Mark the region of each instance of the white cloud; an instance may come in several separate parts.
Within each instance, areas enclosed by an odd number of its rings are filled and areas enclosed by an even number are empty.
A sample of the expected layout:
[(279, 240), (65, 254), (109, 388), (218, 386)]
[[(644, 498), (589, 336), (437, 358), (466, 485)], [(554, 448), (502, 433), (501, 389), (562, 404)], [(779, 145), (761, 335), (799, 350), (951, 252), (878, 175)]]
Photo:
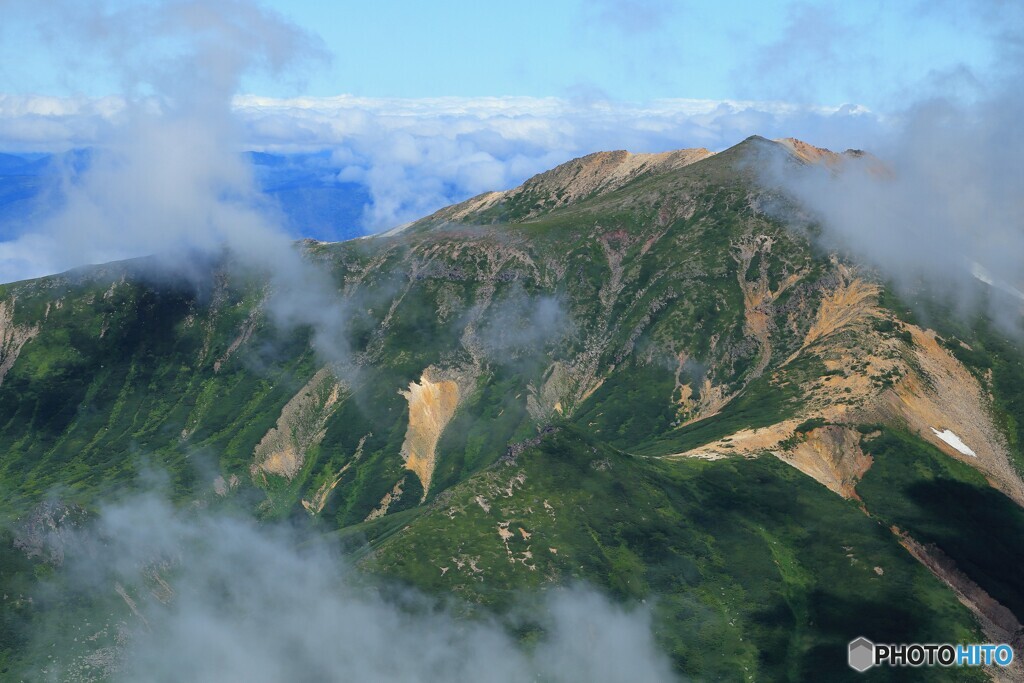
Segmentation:
[(340, 165), (338, 180), (357, 180), (367, 185), (373, 200), (366, 213), (366, 229), (374, 231), (417, 218), (442, 206), (484, 191), (506, 189), (573, 157), (600, 150), (617, 149), (645, 152), (700, 146), (720, 150), (754, 133), (772, 137), (809, 135), (817, 145), (864, 146), (883, 124), (881, 118), (860, 106), (803, 107), (781, 102), (720, 101), (689, 99), (667, 99), (638, 104), (599, 100), (586, 103), (566, 99), (514, 97), (398, 99), (348, 97), (275, 99), (251, 96), (236, 97), (233, 106), (247, 128), (247, 145), (272, 152), (332, 148)]
[[(238, 143), (248, 149), (283, 152), (331, 149), (337, 180), (366, 183), (372, 199), (364, 214), (365, 229), (370, 233), (410, 220), (483, 191), (506, 189), (573, 157), (600, 150), (617, 149), (645, 152), (700, 146), (720, 150), (750, 135), (809, 137), (813, 143), (834, 146), (866, 146), (882, 124), (880, 117), (860, 106), (799, 106), (783, 102), (727, 101), (676, 98), (640, 103), (555, 98), (513, 97), (366, 98), (354, 96), (277, 98), (243, 95), (234, 97), (232, 112), (243, 128)], [(63, 149), (94, 144), (111, 124), (123, 116), (123, 104), (117, 97), (97, 100), (5, 96), (0, 99), (0, 149), (19, 150)]]
[[(589, 589), (553, 589), (541, 595), (519, 595), (509, 623), (522, 623), (524, 616), (544, 629), (533, 645), (523, 645), (496, 619), (460, 617), (427, 597), (407, 590), (389, 598), (369, 586), (327, 540), (281, 526), (258, 525), (249, 519), (207, 510), (174, 508), (161, 495), (149, 492), (103, 508), (93, 523), (50, 542), (59, 542), (64, 561), (50, 587), (50, 600), (113, 602), (124, 614), (116, 659), (108, 662), (115, 681), (252, 681), (321, 680), (426, 682), (431, 681), (592, 681), (596, 683), (631, 680), (669, 683), (675, 679), (668, 659), (653, 640), (650, 610), (622, 608)], [(56, 611), (42, 616), (35, 642), (40, 652), (51, 652), (47, 644), (71, 641), (76, 634), (90, 636), (88, 622), (64, 619)], [(48, 679), (87, 663), (101, 661), (87, 638), (75, 639), (81, 643), (37, 663), (41, 678)], [(115, 590), (132, 600), (130, 615)]]
[[(1024, 311), (1017, 296), (1024, 286), (1024, 199), (1021, 167), (1024, 139), (1020, 123), (1024, 116), (1024, 96), (1019, 86), (1024, 76), (1024, 9), (1019, 3), (989, 3), (973, 18), (996, 36), (993, 46), (997, 59), (991, 74), (945, 73), (921, 87), (922, 95), (894, 117), (887, 136), (871, 149), (886, 163), (889, 172), (880, 174), (874, 161), (848, 165), (846, 172), (834, 175), (819, 168), (789, 169), (777, 178), (802, 206), (812, 211), (824, 229), (823, 239), (830, 248), (845, 250), (889, 276), (911, 302), (922, 292), (940, 293), (971, 317), (983, 310), (1006, 330), (1024, 335)], [(983, 272), (993, 290), (979, 293), (977, 272)], [(949, 84), (971, 80), (970, 97)]]

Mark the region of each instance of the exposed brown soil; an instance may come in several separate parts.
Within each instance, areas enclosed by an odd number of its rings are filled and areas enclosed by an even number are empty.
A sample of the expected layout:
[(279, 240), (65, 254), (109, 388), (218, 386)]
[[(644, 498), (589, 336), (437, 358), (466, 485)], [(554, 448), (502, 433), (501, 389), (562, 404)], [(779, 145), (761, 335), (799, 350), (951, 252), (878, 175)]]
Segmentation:
[[(975, 376), (937, 341), (934, 333), (909, 324), (901, 324), (913, 341), (908, 345), (897, 337), (881, 335), (870, 323), (887, 315), (876, 307), (879, 287), (858, 277), (850, 270), (836, 263), (841, 284), (825, 294), (800, 349), (783, 362), (772, 381), (786, 382), (786, 366), (802, 354), (812, 353), (821, 358), (829, 373), (802, 384), (803, 409), (798, 417), (765, 428), (741, 430), (718, 441), (671, 457), (725, 457), (730, 454), (749, 456), (769, 451), (845, 498), (856, 497), (854, 486), (872, 462), (860, 449), (858, 434), (849, 428), (857, 424), (895, 423), (908, 428), (949, 455), (980, 470), (991, 484), (1024, 506), (1024, 485), (1011, 464), (1005, 440), (990, 418), (990, 397)], [(697, 401), (690, 386), (677, 386), (682, 414), (688, 417), (684, 425), (714, 414), (732, 398), (705, 382)], [(771, 352), (769, 333), (758, 314), (761, 303), (776, 295), (762, 282), (741, 282), (747, 311), (748, 333), (762, 345), (762, 354)], [(976, 453), (976, 457), (963, 454), (937, 436), (935, 432), (950, 429)], [(821, 418), (838, 426), (816, 429), (805, 435), (793, 435), (794, 426), (809, 418)], [(754, 243), (737, 245), (736, 258), (741, 265), (749, 264), (756, 250), (771, 246)]]
[(678, 414), (681, 420), (680, 424), (684, 426), (715, 415), (722, 410), (736, 394), (728, 392), (725, 386), (713, 384), (710, 378), (705, 378), (701, 384), (697, 397), (693, 398), (693, 389), (687, 384), (679, 385), (679, 407)]
[(756, 456), (766, 452), (772, 452), (779, 449), (782, 441), (792, 436), (794, 429), (801, 421), (794, 419), (781, 422), (767, 427), (741, 430), (719, 440), (680, 453), (664, 456), (668, 458), (695, 457), (713, 460), (731, 456)]
[(407, 400), (409, 407), (409, 422), (401, 451), (406, 468), (414, 472), (421, 481), (424, 500), (429, 489), (436, 460), (436, 446), (444, 429), (453, 416), (459, 403), (461, 393), (459, 383), (455, 378), (447, 378), (432, 365), (425, 370), (419, 382), (410, 383), (409, 388), (400, 392)]
[(796, 446), (788, 450), (775, 451), (776, 456), (845, 498), (859, 499), (855, 486), (871, 466), (872, 458), (860, 449), (860, 435), (856, 430), (836, 425), (829, 425), (812, 430), (801, 438)]
[[(992, 420), (988, 394), (974, 375), (937, 341), (934, 332), (907, 324), (913, 338), (907, 373), (891, 390), (881, 395), (867, 416), (876, 420), (896, 420), (903, 423), (923, 439), (933, 444), (949, 456), (960, 460), (982, 472), (993, 486), (1024, 507), (1024, 483), (1013, 468), (1005, 439)], [(953, 430), (974, 453), (976, 457), (963, 454), (938, 437), (933, 430)]]
[(748, 382), (761, 376), (771, 360), (773, 350), (771, 342), (772, 321), (770, 312), (772, 304), (788, 289), (802, 277), (803, 273), (793, 273), (780, 282), (776, 289), (772, 290), (767, 269), (769, 258), (761, 258), (759, 271), (753, 280), (749, 279), (749, 269), (754, 257), (760, 254), (766, 257), (770, 254), (774, 240), (768, 235), (759, 235), (740, 242), (734, 245), (733, 256), (739, 266), (738, 271), (738, 282), (744, 298), (744, 312), (748, 335), (756, 339), (760, 347), (760, 352), (757, 364), (754, 369), (748, 376)]
[[(805, 337), (801, 350), (811, 346), (817, 342), (852, 326), (866, 322), (880, 315), (876, 303), (880, 288), (876, 285), (855, 277), (845, 268), (840, 269), (844, 279), (838, 287), (824, 296), (817, 311), (815, 319)], [(787, 359), (787, 363), (798, 355), (799, 351)]]

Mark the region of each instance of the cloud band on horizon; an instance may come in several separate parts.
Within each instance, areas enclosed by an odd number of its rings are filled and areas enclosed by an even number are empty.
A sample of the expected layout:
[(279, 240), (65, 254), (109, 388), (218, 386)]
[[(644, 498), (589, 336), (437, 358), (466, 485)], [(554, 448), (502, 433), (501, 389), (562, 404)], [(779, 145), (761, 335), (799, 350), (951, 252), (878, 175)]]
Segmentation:
[[(865, 146), (880, 135), (885, 118), (858, 105), (804, 106), (789, 103), (675, 98), (634, 104), (600, 99), (519, 97), (368, 98), (355, 96), (276, 98), (240, 94), (233, 99), (232, 109), (241, 126), (241, 143), (249, 150), (287, 153), (318, 151), (331, 152), (321, 172), (337, 181), (364, 184), (372, 200), (365, 207), (362, 227), (368, 234), (411, 220), (481, 192), (506, 189), (572, 158), (596, 151), (622, 149), (637, 152), (656, 152), (689, 147), (726, 148), (755, 133), (769, 137), (797, 136), (830, 147)], [(117, 97), (89, 98), (0, 95), (0, 151), (19, 152), (57, 151), (99, 145), (124, 114), (124, 101)]]

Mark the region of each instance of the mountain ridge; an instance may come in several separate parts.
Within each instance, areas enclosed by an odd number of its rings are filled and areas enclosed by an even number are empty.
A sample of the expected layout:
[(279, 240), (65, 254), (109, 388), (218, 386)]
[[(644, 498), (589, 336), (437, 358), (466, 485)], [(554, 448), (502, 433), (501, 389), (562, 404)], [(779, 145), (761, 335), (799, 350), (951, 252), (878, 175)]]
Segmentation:
[(873, 157), (860, 150), (851, 149), (839, 153), (792, 138), (770, 140), (758, 135), (754, 135), (718, 153), (702, 148), (688, 148), (657, 153), (633, 153), (625, 150), (597, 152), (575, 158), (530, 178), (520, 185), (505, 191), (489, 191), (448, 207), (443, 208), (424, 218), (387, 231), (384, 235), (393, 235), (405, 230), (449, 223), (465, 223), (524, 222), (551, 212), (605, 196), (636, 182), (666, 177), (681, 171), (698, 173), (702, 162), (712, 161), (721, 167), (706, 172), (718, 182), (725, 175), (749, 175), (750, 171), (765, 161), (762, 157), (775, 155), (800, 164), (820, 164), (837, 171), (846, 161)]
[[(754, 137), (714, 155), (601, 153), (569, 162), (458, 218), (435, 214), (402, 231), (365, 240), (301, 243), (305, 258), (331, 276), (332, 298), (342, 306), (348, 369), (318, 354), (313, 328), (282, 323), (269, 313), (282, 303), (264, 278), (226, 255), (178, 277), (142, 278), (125, 262), (0, 287), (0, 359), (8, 369), (0, 390), (0, 480), (9, 491), (0, 513), (25, 518), (56, 489), (67, 504), (89, 506), (139, 482), (140, 454), (166, 472), (175, 501), (186, 507), (240, 506), (268, 523), (284, 519), (342, 536), (357, 547), (366, 572), (488, 606), (504, 605), (521, 590), (588, 580), (625, 602), (657, 597), (659, 638), (681, 673), (707, 677), (843, 677), (851, 618), (893, 643), (1018, 636), (989, 630), (958, 602), (959, 571), (986, 597), (976, 610), (1024, 615), (1024, 597), (1012, 573), (1021, 556), (1012, 539), (1022, 517), (1020, 405), (1013, 394), (1021, 352), (983, 323), (933, 315), (931, 332), (875, 272), (815, 246), (812, 227), (765, 212), (759, 167), (782, 153), (799, 164), (830, 156)], [(986, 510), (1008, 521), (983, 532), (973, 513)], [(537, 199), (565, 187), (568, 201), (534, 209)], [(939, 436), (948, 431), (971, 448), (971, 456)]]

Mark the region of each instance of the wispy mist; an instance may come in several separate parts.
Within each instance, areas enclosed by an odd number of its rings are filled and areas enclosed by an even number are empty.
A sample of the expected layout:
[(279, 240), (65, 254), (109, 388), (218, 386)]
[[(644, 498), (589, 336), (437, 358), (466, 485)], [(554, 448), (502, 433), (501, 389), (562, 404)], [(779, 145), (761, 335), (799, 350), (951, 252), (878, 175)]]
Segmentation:
[(279, 17), (258, 9), (251, 3), (223, 0), (207, 3), (173, 0), (138, 4), (54, 2), (33, 10), (41, 39), (80, 54), (87, 65), (96, 61), (120, 77), (123, 90), (122, 105), (94, 143), (88, 168), (80, 174), (66, 173), (55, 197), (58, 207), (19, 240), (1, 245), (0, 258), (5, 264), (17, 258), (47, 272), (91, 262), (187, 248), (210, 250), (226, 245), (240, 250), (280, 238), (254, 187), (251, 167), (241, 158), (240, 129), (229, 105), (243, 75), (256, 67), (279, 71), (304, 55), (302, 46), (311, 39)]
[[(981, 281), (990, 285), (990, 314), (1006, 328), (1019, 330), (1024, 314), (1024, 177), (1020, 160), (1024, 154), (1024, 100), (1019, 87), (1024, 71), (1024, 54), (1019, 38), (1024, 30), (1024, 10), (1015, 4), (992, 4), (981, 17), (999, 45), (1000, 71), (986, 77), (972, 75), (970, 88), (937, 90), (923, 83), (924, 95), (893, 121), (893, 130), (870, 151), (877, 157), (847, 161), (839, 171), (818, 166), (779, 165), (770, 181), (781, 185), (822, 223), (826, 246), (847, 251), (879, 269), (906, 293), (923, 286), (950, 296), (964, 309), (975, 311)], [(950, 74), (932, 84), (949, 83)]]
[(512, 362), (521, 358), (538, 356), (553, 345), (561, 342), (575, 333), (576, 325), (571, 317), (566, 302), (556, 295), (528, 293), (520, 286), (516, 286), (496, 298), (487, 311), (477, 330), (477, 338), (489, 359), (500, 364)]
[[(297, 681), (330, 680), (381, 681), (673, 681), (669, 663), (652, 640), (649, 612), (617, 607), (593, 591), (559, 589), (532, 603), (537, 611), (529, 616), (544, 632), (532, 645), (521, 645), (506, 625), (488, 617), (462, 618), (425, 597), (405, 591), (389, 598), (357, 576), (337, 550), (322, 540), (282, 527), (261, 527), (244, 517), (175, 508), (158, 494), (149, 493), (103, 508), (94, 523), (63, 542), (65, 560), (58, 573), (64, 587), (88, 586), (92, 595), (106, 595), (126, 623), (116, 655), (106, 660), (115, 680), (188, 681)], [(38, 632), (35, 645), (47, 653), (47, 642), (66, 642), (73, 631), (86, 643), (90, 633), (81, 624), (55, 618), (50, 630)], [(66, 655), (39, 667), (53, 680), (82, 665)], [(106, 617), (98, 612), (92, 621), (94, 630)], [(89, 658), (88, 645), (76, 657)]]
[(231, 105), (244, 74), (259, 69), (281, 74), (291, 65), (321, 56), (318, 40), (275, 14), (243, 0), (166, 0), (139, 4), (54, 2), (32, 11), (43, 39), (72, 46), (120, 76), (124, 93), (121, 104), (98, 139), (84, 171), (64, 174), (53, 194), (54, 208), (16, 240), (0, 243), (0, 272), (19, 277), (46, 274), (85, 264), (155, 253), (169, 273), (188, 268), (197, 255), (230, 254), (229, 262), (267, 277), (269, 284), (266, 312), (277, 325), (312, 327), (314, 345), (327, 361), (343, 365), (348, 360), (343, 331), (345, 317), (331, 276), (306, 261), (283, 228), (280, 213), (257, 191), (251, 164), (243, 154), (243, 128)]

